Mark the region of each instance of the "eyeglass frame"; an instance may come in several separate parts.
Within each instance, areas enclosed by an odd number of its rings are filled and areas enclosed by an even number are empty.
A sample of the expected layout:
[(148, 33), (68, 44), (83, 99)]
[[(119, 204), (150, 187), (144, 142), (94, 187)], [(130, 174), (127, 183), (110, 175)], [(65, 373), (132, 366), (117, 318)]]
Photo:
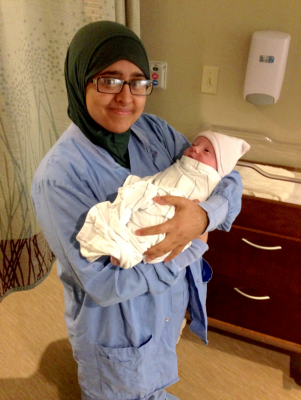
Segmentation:
[[(138, 80), (126, 81), (119, 78), (103, 77), (99, 76), (101, 77), (93, 78), (91, 78), (87, 81), (90, 82), (96, 86), (97, 92), (105, 94), (117, 94), (121, 93), (123, 89), (125, 84), (128, 84), (130, 89), (131, 94), (135, 96), (148, 96), (152, 94), (153, 88), (154, 87), (153, 82), (154, 81), (146, 79)], [(109, 78), (118, 80), (122, 82), (122, 84), (121, 88), (119, 92), (111, 93), (105, 92), (101, 92), (98, 88), (98, 81), (103, 78), (104, 79)], [(151, 87), (151, 92), (148, 94), (136, 94), (132, 93), (131, 87), (131, 83), (133, 82), (137, 82), (138, 81), (146, 81), (150, 83)]]

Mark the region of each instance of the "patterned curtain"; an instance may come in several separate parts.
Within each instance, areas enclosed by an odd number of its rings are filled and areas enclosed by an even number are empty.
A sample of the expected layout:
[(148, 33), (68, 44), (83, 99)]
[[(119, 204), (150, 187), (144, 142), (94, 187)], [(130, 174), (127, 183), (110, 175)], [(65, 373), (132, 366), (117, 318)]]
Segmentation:
[(47, 276), (55, 259), (45, 240), (35, 216), (30, 197), (31, 182), (35, 171), (43, 157), (70, 123), (67, 116), (67, 99), (64, 80), (64, 61), (69, 42), (80, 27), (95, 20), (111, 20), (126, 23), (139, 35), (140, 28), (139, 23), (127, 23), (133, 15), (139, 22), (139, 0), (8, 0), (0, 2), (0, 300), (13, 291), (32, 289)]

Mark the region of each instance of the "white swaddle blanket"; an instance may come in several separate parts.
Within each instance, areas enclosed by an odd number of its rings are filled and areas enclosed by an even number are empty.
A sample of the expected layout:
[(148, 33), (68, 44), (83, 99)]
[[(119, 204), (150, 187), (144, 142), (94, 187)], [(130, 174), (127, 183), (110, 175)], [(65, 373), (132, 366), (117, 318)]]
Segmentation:
[[(135, 235), (135, 231), (139, 228), (160, 224), (173, 217), (176, 209), (172, 206), (162, 206), (154, 203), (153, 198), (157, 196), (162, 196), (168, 194), (203, 201), (207, 199), (221, 179), (220, 175), (213, 168), (188, 157), (184, 156), (167, 169), (151, 177), (141, 178), (131, 175), (127, 178), (122, 188), (118, 190), (117, 198), (113, 203), (107, 202), (100, 203), (91, 208), (87, 215), (85, 223), (77, 236), (80, 246), (81, 254), (91, 262), (104, 255), (111, 255), (120, 260), (120, 266), (125, 269), (130, 268), (143, 260), (145, 262), (143, 253), (150, 247), (164, 239), (165, 234), (140, 237)], [(166, 258), (167, 254), (152, 261), (152, 263), (161, 262)]]

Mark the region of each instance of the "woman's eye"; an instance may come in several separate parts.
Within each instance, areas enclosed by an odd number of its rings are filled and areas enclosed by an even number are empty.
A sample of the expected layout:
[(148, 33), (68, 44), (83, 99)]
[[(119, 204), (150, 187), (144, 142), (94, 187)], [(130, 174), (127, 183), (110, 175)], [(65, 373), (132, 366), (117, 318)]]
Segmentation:
[(115, 85), (116, 83), (116, 79), (112, 78), (107, 78), (103, 79), (104, 84), (107, 85)]
[(131, 82), (131, 86), (135, 88), (140, 88), (143, 84), (142, 82), (137, 80), (138, 81), (133, 81)]

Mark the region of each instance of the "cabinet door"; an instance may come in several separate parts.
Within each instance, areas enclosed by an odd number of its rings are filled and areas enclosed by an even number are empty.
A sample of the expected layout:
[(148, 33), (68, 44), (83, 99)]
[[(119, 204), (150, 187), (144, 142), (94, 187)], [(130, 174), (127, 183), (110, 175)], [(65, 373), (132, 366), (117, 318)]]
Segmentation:
[(213, 270), (213, 274), (217, 274), (237, 279), (252, 285), (278, 290), (284, 292), (293, 292), (297, 295), (301, 295), (301, 241), (288, 239), (283, 237), (262, 232), (258, 232), (238, 227), (233, 226), (230, 233), (220, 231), (216, 231), (209, 234), (209, 251), (203, 256), (210, 264)]
[[(242, 280), (223, 276), (215, 273), (210, 281), (208, 285), (207, 298), (207, 313), (209, 317), (251, 330), (279, 338), (285, 340), (301, 344), (301, 296), (297, 296), (291, 292), (283, 292), (269, 288), (263, 288), (257, 285), (252, 285)], [(263, 297), (269, 297), (269, 299), (259, 300)], [(239, 289), (240, 293), (234, 289)]]

